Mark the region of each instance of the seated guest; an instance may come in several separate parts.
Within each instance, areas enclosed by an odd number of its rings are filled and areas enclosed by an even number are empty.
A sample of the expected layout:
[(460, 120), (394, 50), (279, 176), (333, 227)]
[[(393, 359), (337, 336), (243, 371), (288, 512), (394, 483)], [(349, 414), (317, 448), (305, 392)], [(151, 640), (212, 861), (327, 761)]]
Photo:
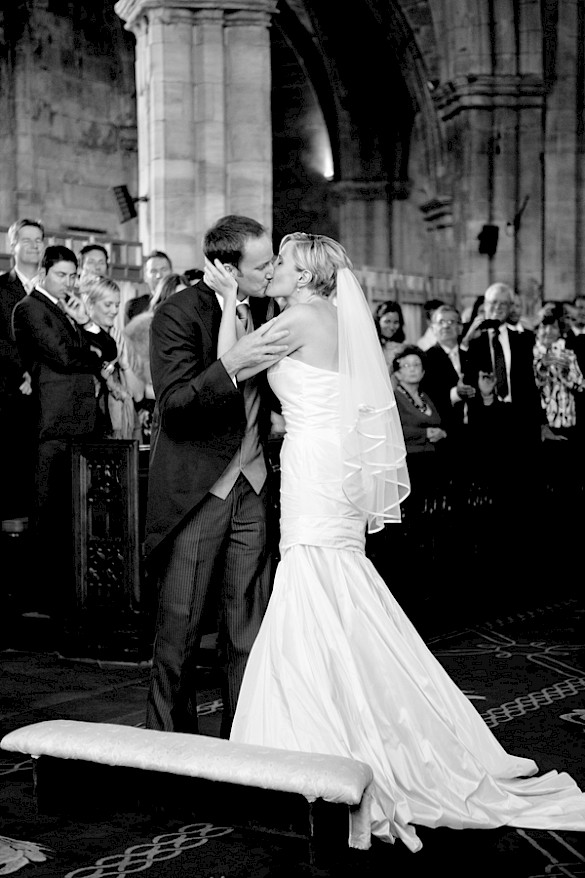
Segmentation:
[(86, 274), (80, 281), (79, 291), (89, 316), (99, 328), (110, 335), (116, 342), (117, 358), (108, 365), (106, 374), (100, 381), (99, 403), (102, 420), (101, 434), (106, 438), (121, 439), (131, 439), (135, 437), (138, 427), (133, 397), (133, 390), (138, 387), (138, 381), (133, 374), (129, 363), (126, 339), (115, 324), (120, 305), (120, 289), (116, 282), (106, 277)]
[(404, 318), (400, 304), (394, 301), (385, 301), (379, 305), (374, 314), (374, 320), (380, 342), (389, 370), (391, 370), (396, 354), (403, 348), (405, 343)]
[(407, 454), (409, 457), (413, 455), (434, 453), (436, 444), (446, 437), (446, 432), (441, 426), (441, 418), (433, 402), (420, 388), (425, 371), (424, 362), (425, 354), (415, 345), (406, 345), (395, 357), (393, 364), (395, 395), (403, 430)]

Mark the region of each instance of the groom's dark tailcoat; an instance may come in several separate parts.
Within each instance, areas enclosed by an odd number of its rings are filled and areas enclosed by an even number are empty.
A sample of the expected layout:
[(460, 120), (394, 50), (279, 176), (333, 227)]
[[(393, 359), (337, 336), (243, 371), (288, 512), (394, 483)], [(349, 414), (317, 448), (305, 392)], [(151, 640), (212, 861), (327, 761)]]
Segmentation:
[[(266, 542), (266, 484), (258, 498), (241, 476), (226, 500), (219, 500), (208, 493), (239, 450), (247, 424), (242, 389), (236, 386), (217, 357), (217, 342), (222, 313), (215, 293), (202, 282), (173, 294), (156, 309), (151, 328), (151, 368), (156, 404), (151, 443), (145, 545), (149, 566), (159, 577), (159, 605), (152, 676), (147, 711), (147, 727), (196, 732), (197, 728), (194, 671), (205, 606), (212, 599), (220, 600), (220, 614), (229, 612), (242, 618), (242, 645), (234, 646), (228, 634), (227, 655), (228, 694), (224, 696), (224, 733), (227, 734), (247, 656), (267, 605), (270, 583), (270, 555)], [(234, 563), (239, 566), (236, 589), (240, 591), (226, 611), (224, 574), (227, 562), (225, 552), (232, 526), (230, 507), (236, 489), (244, 491), (255, 515), (265, 519), (253, 537), (248, 534)], [(270, 421), (269, 395), (264, 372), (257, 379), (262, 400), (258, 425), (261, 439), (267, 439)], [(249, 299), (255, 328), (266, 314), (267, 300)], [(218, 532), (225, 532), (225, 539), (218, 542)]]
[[(34, 430), (37, 446), (35, 482), (35, 532), (38, 548), (38, 562), (46, 588), (46, 610), (59, 613), (65, 608), (60, 601), (67, 601), (70, 576), (67, 566), (71, 558), (71, 474), (69, 446), (71, 440), (92, 437), (96, 429), (98, 414), (95, 377), (99, 372), (102, 361), (115, 359), (117, 352), (115, 340), (102, 330), (93, 333), (73, 324), (54, 302), (37, 290), (33, 290), (30, 295), (20, 301), (14, 309), (13, 318), (14, 334), (23, 366), (31, 374)], [(101, 351), (101, 356), (91, 350), (92, 345)]]

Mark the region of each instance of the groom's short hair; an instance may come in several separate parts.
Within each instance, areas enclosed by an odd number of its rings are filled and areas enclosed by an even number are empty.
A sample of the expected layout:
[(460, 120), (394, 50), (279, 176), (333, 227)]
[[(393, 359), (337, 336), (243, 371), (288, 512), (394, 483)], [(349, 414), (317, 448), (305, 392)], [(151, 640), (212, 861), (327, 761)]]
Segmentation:
[(204, 255), (212, 262), (216, 259), (225, 264), (230, 264), (237, 268), (242, 260), (247, 241), (251, 238), (259, 238), (269, 234), (266, 227), (254, 219), (246, 216), (238, 215), (226, 215), (218, 220), (204, 235), (202, 246)]

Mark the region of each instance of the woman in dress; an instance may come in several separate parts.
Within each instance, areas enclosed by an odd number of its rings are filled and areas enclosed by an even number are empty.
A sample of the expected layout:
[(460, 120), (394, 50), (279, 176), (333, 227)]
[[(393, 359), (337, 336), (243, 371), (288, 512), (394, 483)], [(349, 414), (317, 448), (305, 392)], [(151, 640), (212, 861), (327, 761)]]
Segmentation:
[(405, 346), (394, 358), (392, 365), (398, 410), (405, 440), (407, 455), (430, 453), (434, 454), (436, 445), (447, 435), (441, 424), (441, 420), (434, 404), (427, 394), (418, 390), (424, 375), (424, 352), (414, 345)]
[(132, 395), (133, 386), (135, 379), (131, 372), (125, 338), (116, 325), (116, 320), (120, 306), (120, 289), (116, 282), (104, 276), (98, 275), (84, 275), (80, 281), (79, 292), (91, 320), (115, 339), (117, 348), (117, 357), (102, 375), (102, 384), (100, 394), (100, 406), (102, 410), (103, 432), (107, 438), (120, 439), (134, 439), (136, 420)]
[[(469, 701), (432, 655), (364, 553), (365, 535), (400, 519), (400, 505), (408, 491), (404, 443), (392, 388), (369, 307), (342, 246), (326, 237), (296, 233), (284, 237), (267, 294), (287, 305), (275, 321), (289, 332), (289, 354), (269, 368), (269, 382), (281, 402), (286, 428), (281, 457), (281, 556), (268, 609), (247, 664), (230, 740), (287, 749), (351, 757), (373, 767), (370, 826), (361, 832), (352, 821), (349, 845), (367, 849), (373, 835), (391, 843), (398, 837), (414, 852), (421, 847), (414, 825), (481, 828), (507, 826), (585, 830), (585, 796), (568, 775), (555, 772), (527, 780), (539, 770), (532, 760), (507, 754)], [(217, 356), (235, 343), (236, 283), (219, 263), (207, 267), (206, 281), (225, 296)]]
[(536, 328), (536, 342), (533, 349), (533, 360), (536, 383), (540, 391), (542, 407), (546, 413), (547, 422), (554, 435), (561, 439), (575, 439), (577, 421), (576, 416), (576, 394), (582, 392), (585, 383), (574, 351), (566, 346), (566, 329), (561, 305), (545, 305), (540, 314)]

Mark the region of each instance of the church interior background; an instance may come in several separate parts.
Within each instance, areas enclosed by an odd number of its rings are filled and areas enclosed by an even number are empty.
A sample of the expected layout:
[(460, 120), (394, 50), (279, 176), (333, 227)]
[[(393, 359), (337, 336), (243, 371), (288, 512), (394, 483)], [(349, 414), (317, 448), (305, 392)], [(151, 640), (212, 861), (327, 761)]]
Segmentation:
[[(0, 9), (0, 271), (11, 267), (6, 230), (16, 218), (37, 217), (45, 223), (47, 243), (65, 243), (77, 252), (90, 240), (106, 244), (113, 276), (132, 290), (141, 287), (143, 259), (154, 249), (168, 253), (177, 272), (201, 265), (202, 232), (223, 214), (243, 212), (272, 228), (275, 248), (284, 234), (297, 230), (331, 235), (345, 246), (372, 305), (385, 298), (400, 301), (412, 340), (424, 330), (424, 301), (437, 297), (464, 309), (494, 281), (508, 282), (520, 293), (528, 319), (545, 300), (571, 300), (583, 291), (585, 257), (585, 0), (192, 0), (6, 0)], [(421, 574), (410, 565), (419, 561), (426, 546), (416, 542), (395, 585), (426, 625), (427, 641), (506, 745), (523, 747), (544, 769), (565, 766), (583, 785), (583, 597), (577, 578), (559, 569), (581, 537), (581, 521), (563, 501), (531, 546), (522, 544), (518, 534), (498, 533), (518, 567), (517, 591), (508, 588), (499, 557), (492, 593), (481, 592), (461, 556), (462, 534), (482, 531), (490, 509), (479, 504), (465, 532), (439, 510), (428, 525), (448, 537)], [(84, 662), (51, 653), (34, 618), (28, 620), (32, 654), (4, 649), (0, 693), (1, 731), (55, 717), (140, 725), (143, 719), (152, 636), (152, 591), (140, 565), (140, 528), (148, 469), (148, 447), (119, 447), (133, 505), (122, 514), (127, 554), (118, 577), (101, 578), (94, 600), (85, 585), (77, 595)], [(229, 836), (165, 861), (165, 876), (191, 874), (236, 876), (349, 875), (429, 875), (442, 859), (454, 875), (583, 875), (583, 839), (505, 828), (494, 834), (436, 834), (415, 863), (396, 850), (359, 862), (338, 848), (339, 870), (323, 871), (300, 850), (266, 835), (260, 843), (228, 827)], [(153, 822), (108, 811), (101, 823), (50, 818), (39, 823), (31, 807), (32, 764), (16, 758), (0, 763), (6, 781), (0, 788), (1, 832), (38, 841), (57, 851), (53, 863), (34, 862), (37, 876), (88, 874), (87, 863), (106, 854), (149, 848), (170, 829), (160, 813)], [(218, 735), (222, 695), (217, 685), (214, 631), (202, 647), (201, 728), (205, 734)], [(2, 530), (2, 575), (10, 568), (12, 596), (20, 594), (27, 533)], [(126, 186), (136, 216), (126, 220), (113, 193)], [(79, 488), (75, 519), (88, 524), (87, 496)], [(146, 856), (153, 875), (163, 873), (154, 853)], [(10, 621), (0, 619), (0, 633), (12, 634)]]
[[(234, 211), (254, 216), (273, 228), (275, 240), (294, 229), (331, 234), (344, 242), (372, 300), (396, 297), (405, 307), (408, 323), (422, 322), (421, 303), (435, 296), (467, 306), (495, 279), (511, 283), (521, 294), (528, 317), (543, 299), (572, 299), (582, 288), (584, 203), (584, 5), (576, 0), (357, 0), (344, 10), (331, 0), (155, 0), (122, 0), (97, 4), (84, 0), (31, 0), (7, 4), (1, 14), (0, 144), (4, 172), (0, 181), (0, 225), (5, 229), (17, 216), (40, 216), (54, 240), (70, 239), (76, 249), (89, 240), (107, 241), (112, 250), (115, 276), (139, 280), (143, 255), (155, 248), (168, 252), (177, 271), (201, 264), (201, 234), (217, 217)], [(122, 223), (112, 191), (124, 184), (136, 201), (137, 218)]]

